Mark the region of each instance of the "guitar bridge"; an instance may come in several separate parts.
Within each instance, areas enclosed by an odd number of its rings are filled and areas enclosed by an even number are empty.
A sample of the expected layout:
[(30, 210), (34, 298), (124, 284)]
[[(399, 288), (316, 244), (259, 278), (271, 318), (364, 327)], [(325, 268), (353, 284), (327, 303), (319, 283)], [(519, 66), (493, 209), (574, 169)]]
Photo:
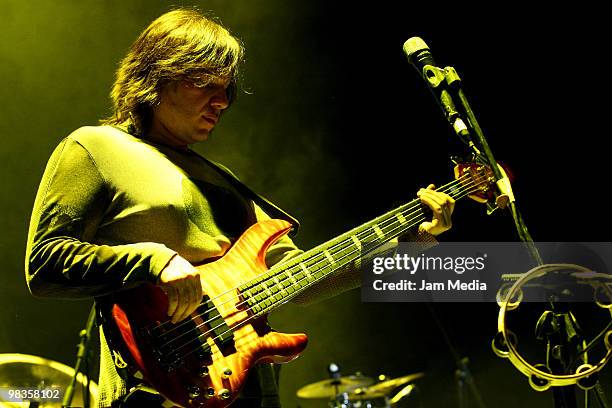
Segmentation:
[(201, 334), (195, 324), (191, 319), (173, 324), (163, 323), (156, 327), (141, 330), (140, 334), (149, 344), (156, 361), (166, 372), (170, 372), (184, 365), (186, 358), (191, 355), (202, 361), (210, 357), (211, 353), (210, 347), (206, 342), (201, 340), (199, 336)]

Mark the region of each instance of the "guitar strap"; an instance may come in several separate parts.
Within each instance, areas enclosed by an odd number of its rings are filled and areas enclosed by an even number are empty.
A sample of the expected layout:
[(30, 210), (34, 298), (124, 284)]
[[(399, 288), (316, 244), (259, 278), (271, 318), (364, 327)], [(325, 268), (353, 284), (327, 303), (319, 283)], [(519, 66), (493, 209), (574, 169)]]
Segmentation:
[(292, 229), (288, 235), (294, 237), (298, 232), (300, 225), (298, 220), (274, 204), (264, 197), (255, 192), (239, 180), (239, 179), (223, 166), (210, 160), (192, 150), (190, 151), (202, 160), (217, 172), (241, 194), (245, 197), (252, 200), (265, 212), (272, 218), (282, 219), (292, 224)]

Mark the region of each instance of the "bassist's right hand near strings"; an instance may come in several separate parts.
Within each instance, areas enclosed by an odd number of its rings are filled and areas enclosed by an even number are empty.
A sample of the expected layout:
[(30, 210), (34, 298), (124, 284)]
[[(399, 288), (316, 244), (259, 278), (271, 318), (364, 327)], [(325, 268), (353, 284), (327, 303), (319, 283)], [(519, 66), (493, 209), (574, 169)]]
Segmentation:
[(199, 271), (186, 260), (177, 254), (171, 260), (162, 271), (159, 276), (159, 284), (166, 293), (168, 298), (168, 315), (171, 319), (171, 323), (176, 323), (185, 319), (195, 311), (201, 302), (204, 295), (203, 289), (201, 283)]

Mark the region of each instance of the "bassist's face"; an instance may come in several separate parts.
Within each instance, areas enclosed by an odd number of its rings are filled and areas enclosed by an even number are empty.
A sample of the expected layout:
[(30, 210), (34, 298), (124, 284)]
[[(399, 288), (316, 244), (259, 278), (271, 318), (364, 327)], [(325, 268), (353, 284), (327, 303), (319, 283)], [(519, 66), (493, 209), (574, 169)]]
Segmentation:
[(167, 84), (160, 93), (160, 103), (153, 110), (153, 118), (149, 138), (167, 145), (178, 147), (184, 147), (188, 145), (206, 140), (220, 118), (221, 114), (229, 105), (226, 91), (228, 83), (219, 81), (214, 82), (204, 87), (199, 87), (188, 81), (178, 81)]

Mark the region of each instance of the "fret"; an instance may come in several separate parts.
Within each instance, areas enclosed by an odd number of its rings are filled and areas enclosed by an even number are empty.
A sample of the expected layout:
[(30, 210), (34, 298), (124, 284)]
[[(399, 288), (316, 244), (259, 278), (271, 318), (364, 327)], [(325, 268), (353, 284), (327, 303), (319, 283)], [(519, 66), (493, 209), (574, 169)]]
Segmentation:
[(307, 284), (307, 281), (305, 273), (300, 270), (293, 273), (294, 278), (295, 276), (296, 282), (297, 290), (299, 290)]
[(336, 262), (332, 256), (327, 249), (323, 251), (324, 254), (332, 265), (336, 263)]
[(356, 248), (351, 240), (346, 240), (339, 244), (338, 243), (338, 248), (328, 252), (333, 256), (334, 264), (341, 263), (348, 261), (353, 260), (362, 255), (360, 249)]
[(309, 269), (301, 262), (300, 261), (299, 265), (302, 269), (303, 270), (305, 275), (307, 276), (307, 280), (310, 282), (312, 278), (314, 281), (314, 278), (311, 273)]
[(385, 235), (381, 229), (378, 225), (379, 224), (374, 224), (372, 227), (372, 228), (379, 238), (384, 239), (385, 237)]
[(293, 274), (290, 273), (288, 269), (287, 271), (286, 269), (285, 274), (289, 279), (292, 285), (296, 285), (296, 280)]
[(248, 304), (249, 302), (249, 300), (254, 298), (254, 296), (251, 289), (246, 289), (244, 290), (240, 290), (245, 301), (246, 300)]
[(362, 249), (362, 247), (361, 243), (358, 238), (354, 235), (351, 235), (350, 237), (354, 243), (356, 247), (360, 250)]
[(262, 305), (264, 309), (266, 309), (274, 303), (274, 302), (270, 297), (266, 297), (261, 304)]
[(289, 279), (291, 283), (289, 285), (285, 286), (285, 291), (286, 291), (288, 295), (290, 295), (299, 288), (299, 284), (297, 284), (295, 279), (292, 275), (287, 272), (286, 274), (290, 277)]
[(287, 295), (287, 292), (282, 284), (282, 282), (277, 278), (279, 277), (274, 276), (273, 279), (276, 284), (276, 286), (280, 288), (280, 292), (283, 296), (283, 297)]
[(260, 285), (263, 289), (263, 293), (264, 292), (269, 296), (273, 295), (272, 294), (272, 292), (264, 280), (260, 283)]
[(407, 221), (406, 219), (401, 212), (397, 212), (399, 213), (396, 213), (396, 217), (401, 224), (405, 224)]
[(384, 237), (381, 237), (385, 243), (387, 241), (386, 237), (390, 235), (400, 227), (402, 225), (397, 222), (396, 217), (392, 217), (384, 228), (385, 229), (381, 228), (381, 231), (384, 235)]

